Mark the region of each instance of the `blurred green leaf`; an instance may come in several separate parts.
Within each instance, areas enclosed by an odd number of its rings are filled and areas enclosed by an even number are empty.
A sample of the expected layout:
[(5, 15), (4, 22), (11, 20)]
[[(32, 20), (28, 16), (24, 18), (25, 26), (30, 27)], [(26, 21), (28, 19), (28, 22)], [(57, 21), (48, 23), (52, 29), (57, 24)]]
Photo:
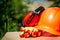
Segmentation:
[(60, 0), (52, 0), (54, 1), (52, 5), (49, 7), (60, 7)]
[(23, 27), (22, 22), (22, 21), (24, 17), (24, 16), (28, 11), (28, 7), (27, 6), (23, 4), (24, 0), (0, 0), (0, 6), (1, 4), (0, 9), (0, 39), (3, 37), (6, 32), (10, 32), (19, 31), (19, 29), (22, 25)]

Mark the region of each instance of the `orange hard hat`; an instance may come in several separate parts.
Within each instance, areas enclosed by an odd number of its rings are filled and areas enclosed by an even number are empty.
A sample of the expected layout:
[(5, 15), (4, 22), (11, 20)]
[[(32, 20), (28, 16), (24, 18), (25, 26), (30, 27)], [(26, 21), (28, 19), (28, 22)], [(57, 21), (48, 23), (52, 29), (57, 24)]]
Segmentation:
[(37, 28), (44, 31), (48, 32), (55, 35), (60, 35), (60, 8), (56, 7), (51, 7), (53, 8), (48, 8), (43, 11), (40, 17), (40, 19), (37, 26), (35, 27)]

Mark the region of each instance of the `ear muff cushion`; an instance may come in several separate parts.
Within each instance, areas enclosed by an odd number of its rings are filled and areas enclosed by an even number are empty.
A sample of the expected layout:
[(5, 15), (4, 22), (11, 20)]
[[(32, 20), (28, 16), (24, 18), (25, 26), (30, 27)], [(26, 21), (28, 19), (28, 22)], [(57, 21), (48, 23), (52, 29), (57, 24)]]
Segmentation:
[(36, 25), (36, 24), (38, 21), (38, 15), (34, 15), (34, 17), (32, 19), (31, 21), (30, 19), (30, 23), (26, 23), (29, 22), (28, 20), (29, 20), (31, 16), (33, 16), (32, 14), (34, 13), (32, 11), (30, 12), (24, 17), (23, 22), (24, 26), (32, 26)]

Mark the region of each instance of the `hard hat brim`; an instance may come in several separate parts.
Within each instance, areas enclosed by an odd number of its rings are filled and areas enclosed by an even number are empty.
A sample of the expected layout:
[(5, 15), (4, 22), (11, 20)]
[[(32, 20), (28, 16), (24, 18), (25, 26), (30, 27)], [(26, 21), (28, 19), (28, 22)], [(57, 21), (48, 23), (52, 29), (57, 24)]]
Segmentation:
[(60, 32), (58, 32), (54, 29), (44, 25), (39, 25), (41, 26), (35, 26), (35, 28), (48, 32), (55, 35), (60, 35)]

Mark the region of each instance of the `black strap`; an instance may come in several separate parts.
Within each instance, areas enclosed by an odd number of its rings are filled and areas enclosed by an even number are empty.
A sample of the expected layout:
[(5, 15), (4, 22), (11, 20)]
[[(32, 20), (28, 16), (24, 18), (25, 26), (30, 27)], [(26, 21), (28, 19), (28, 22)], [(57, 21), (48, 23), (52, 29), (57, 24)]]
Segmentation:
[(36, 10), (35, 8), (35, 12), (36, 12), (46, 9), (42, 6), (38, 7)]

